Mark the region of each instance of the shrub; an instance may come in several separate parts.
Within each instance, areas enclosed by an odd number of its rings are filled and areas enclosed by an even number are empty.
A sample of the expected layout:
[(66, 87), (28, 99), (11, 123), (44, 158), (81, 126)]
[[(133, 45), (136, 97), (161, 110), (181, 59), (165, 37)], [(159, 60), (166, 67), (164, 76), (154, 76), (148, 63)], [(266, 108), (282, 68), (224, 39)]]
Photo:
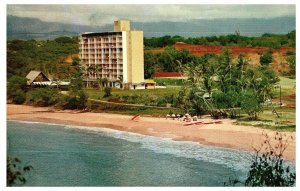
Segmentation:
[(26, 98), (26, 94), (21, 90), (16, 90), (12, 95), (12, 99), (13, 103), (19, 104), (23, 104), (25, 102)]
[(158, 98), (157, 102), (157, 106), (160, 107), (166, 107), (167, 104), (167, 100), (163, 97), (159, 97), (161, 98)]
[(255, 153), (248, 173), (245, 181), (242, 181), (236, 178), (229, 178), (230, 181), (224, 182), (224, 186), (234, 186), (241, 185), (256, 187), (261, 187), (265, 186), (274, 187), (281, 187), (294, 186), (296, 179), (296, 175), (295, 171), (286, 164), (282, 158), (284, 151), (288, 148), (289, 140), (294, 138), (288, 135), (276, 132), (274, 139), (274, 141), (265, 133), (263, 133), (264, 139), (262, 143), (259, 147), (254, 148)]
[(87, 104), (88, 97), (86, 93), (82, 90), (80, 91), (79, 91), (75, 94), (68, 95), (64, 97), (63, 96), (63, 101), (59, 104), (65, 109), (82, 109), (86, 108)]
[(272, 54), (271, 52), (267, 52), (269, 53), (262, 54), (260, 57), (260, 64), (263, 65), (268, 65), (273, 61)]
[(284, 133), (284, 135), (277, 132), (274, 138), (277, 143), (273, 146), (272, 146), (270, 138), (267, 134), (264, 134), (265, 139), (263, 143), (260, 148), (255, 149), (256, 153), (245, 183), (246, 186), (294, 186), (295, 182), (296, 174), (291, 170), (289, 166), (285, 166), (282, 159), (283, 153), (286, 149), (288, 145), (288, 141), (290, 138), (293, 139), (293, 137), (287, 137)]
[(57, 103), (58, 103), (59, 99), (59, 95), (60, 95), (57, 90), (46, 88), (37, 88), (39, 89), (34, 89), (34, 90), (30, 92), (30, 97), (29, 102), (35, 105), (42, 106), (48, 106), (53, 105)]
[(25, 94), (27, 79), (23, 77), (16, 76), (12, 76), (9, 80), (8, 78), (7, 89), (7, 97), (8, 99), (12, 99), (12, 102), (17, 104), (21, 104), (25, 102), (26, 98), (26, 94)]
[(26, 89), (27, 79), (23, 77), (17, 76), (12, 76), (9, 80), (8, 78), (7, 89), (7, 95), (8, 97), (12, 96), (15, 92), (17, 90), (22, 90), (24, 93)]
[(105, 87), (104, 90), (105, 93), (103, 97), (105, 98), (106, 97), (110, 97), (111, 95), (112, 88), (110, 87)]
[(287, 56), (290, 56), (295, 55), (295, 52), (290, 50), (287, 50), (286, 53)]

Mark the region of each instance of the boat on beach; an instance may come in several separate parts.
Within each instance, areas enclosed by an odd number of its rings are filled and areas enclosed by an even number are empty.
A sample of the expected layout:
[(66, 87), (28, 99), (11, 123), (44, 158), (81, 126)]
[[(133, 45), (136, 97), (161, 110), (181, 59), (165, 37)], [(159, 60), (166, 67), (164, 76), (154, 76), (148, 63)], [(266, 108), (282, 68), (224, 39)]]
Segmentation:
[(183, 126), (197, 125), (212, 124), (222, 124), (222, 121), (220, 120), (212, 120), (214, 121), (207, 122), (199, 121), (187, 123), (183, 124)]

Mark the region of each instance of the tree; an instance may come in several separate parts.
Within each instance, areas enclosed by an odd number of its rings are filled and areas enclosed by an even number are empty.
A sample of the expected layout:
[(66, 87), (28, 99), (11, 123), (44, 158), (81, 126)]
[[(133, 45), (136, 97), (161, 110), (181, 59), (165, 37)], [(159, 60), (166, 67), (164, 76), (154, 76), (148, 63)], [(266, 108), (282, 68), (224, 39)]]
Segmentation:
[(176, 63), (177, 54), (176, 56), (177, 52), (176, 49), (173, 47), (166, 47), (164, 52), (161, 53), (158, 59), (158, 62), (162, 65), (163, 69), (163, 71), (172, 72), (178, 72), (179, 68), (177, 62)]
[(34, 168), (30, 165), (22, 167), (18, 165), (22, 162), (17, 158), (12, 158), (8, 156), (7, 157), (7, 162), (6, 166), (7, 170), (7, 186), (12, 186), (18, 184), (25, 184), (27, 180), (26, 179), (24, 176), (24, 174)]
[(234, 70), (234, 65), (233, 65), (230, 51), (228, 49), (224, 49), (222, 55), (220, 55), (219, 60), (219, 67), (217, 71), (217, 73), (219, 85), (220, 90), (225, 93), (229, 91), (236, 82), (232, 75)]
[(153, 77), (155, 65), (157, 61), (156, 60), (156, 55), (152, 54), (154, 53), (149, 52), (145, 52), (144, 57), (144, 75), (145, 79), (148, 79)]
[(12, 76), (9, 80), (8, 78), (7, 89), (7, 95), (8, 99), (12, 99), (13, 103), (20, 104), (24, 103), (26, 99), (26, 94), (25, 94), (27, 82), (27, 79), (23, 77), (17, 76)]
[(202, 86), (204, 89), (209, 95), (209, 97), (211, 97), (213, 88), (214, 86), (214, 82), (212, 78), (213, 77), (206, 74), (204, 74), (203, 77), (203, 84)]
[(263, 142), (259, 148), (255, 148), (256, 153), (254, 157), (253, 162), (248, 173), (247, 178), (245, 181), (245, 186), (277, 186), (275, 187), (282, 186), (294, 186), (296, 178), (296, 175), (289, 166), (284, 165), (284, 162), (282, 158), (283, 154), (287, 147), (289, 139), (293, 139), (293, 136), (287, 136), (284, 134), (277, 132), (273, 140), (277, 143), (272, 146), (271, 139), (267, 134), (263, 134), (265, 138), (264, 142)]
[(258, 113), (262, 111), (263, 108), (262, 107), (260, 103), (258, 98), (257, 98), (255, 93), (252, 91), (248, 91), (250, 90), (243, 92), (242, 98), (241, 101), (241, 109), (243, 110), (249, 115), (250, 119), (257, 119), (258, 115)]
[(86, 108), (87, 100), (88, 100), (88, 96), (83, 89), (83, 71), (81, 67), (79, 66), (78, 65), (76, 74), (72, 77), (70, 84), (70, 89), (69, 93), (65, 98), (65, 102), (63, 105), (64, 108), (69, 109), (82, 109)]
[(72, 61), (72, 65), (75, 66), (76, 66), (80, 63), (80, 59), (78, 58), (73, 58)]
[(12, 77), (8, 79), (7, 88), (7, 92), (8, 96), (11, 96), (16, 90), (20, 90), (24, 91), (26, 90), (27, 80), (26, 78), (19, 76), (12, 76)]
[(194, 115), (203, 115), (206, 110), (206, 107), (205, 102), (203, 96), (204, 96), (204, 92), (198, 87), (200, 86), (194, 86), (194, 85), (190, 88), (189, 93), (187, 97), (189, 99), (184, 101), (188, 102), (185, 104), (188, 106), (190, 106), (190, 108), (186, 110), (188, 112)]

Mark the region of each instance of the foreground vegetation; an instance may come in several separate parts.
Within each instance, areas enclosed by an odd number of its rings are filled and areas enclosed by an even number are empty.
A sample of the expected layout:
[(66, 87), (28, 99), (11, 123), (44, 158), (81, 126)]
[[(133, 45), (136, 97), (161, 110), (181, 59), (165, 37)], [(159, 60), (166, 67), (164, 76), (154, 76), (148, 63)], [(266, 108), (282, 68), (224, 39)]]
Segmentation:
[(254, 148), (255, 153), (252, 159), (252, 163), (250, 167), (249, 171), (245, 180), (240, 180), (240, 178), (229, 179), (229, 181), (224, 183), (224, 186), (232, 186), (237, 185), (241, 186), (242, 185), (250, 187), (290, 187), (295, 186), (296, 180), (296, 173), (295, 169), (285, 163), (287, 162), (283, 158), (283, 154), (287, 148), (289, 144), (294, 138), (293, 136), (288, 136), (277, 131), (275, 137), (270, 137), (268, 134), (264, 133), (263, 134), (264, 139), (260, 146)]

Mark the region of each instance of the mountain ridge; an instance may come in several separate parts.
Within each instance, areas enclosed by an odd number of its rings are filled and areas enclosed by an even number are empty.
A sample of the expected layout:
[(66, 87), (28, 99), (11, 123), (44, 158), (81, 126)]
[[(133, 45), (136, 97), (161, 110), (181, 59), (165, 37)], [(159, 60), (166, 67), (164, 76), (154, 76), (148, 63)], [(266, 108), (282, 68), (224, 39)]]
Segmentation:
[[(295, 30), (296, 22), (294, 17), (279, 17), (270, 19), (266, 18), (259, 19), (255, 18), (247, 19), (234, 18), (228, 19), (192, 19), (185, 22), (174, 22), (170, 21), (152, 22), (131, 22), (131, 30), (144, 30), (144, 37), (156, 37), (168, 35), (174, 36), (175, 35), (179, 35), (185, 37), (208, 36), (216, 36), (232, 34), (238, 31), (244, 36), (259, 36), (265, 33), (281, 34), (285, 34), (293, 30)], [(76, 36), (84, 32), (98, 32), (113, 31), (113, 20), (111, 25), (98, 26), (82, 25), (77, 25), (55, 22), (46, 22), (37, 18), (25, 17), (20, 17), (9, 15), (7, 17), (7, 40), (20, 39), (34, 39), (39, 40), (52, 39), (61, 36)]]

